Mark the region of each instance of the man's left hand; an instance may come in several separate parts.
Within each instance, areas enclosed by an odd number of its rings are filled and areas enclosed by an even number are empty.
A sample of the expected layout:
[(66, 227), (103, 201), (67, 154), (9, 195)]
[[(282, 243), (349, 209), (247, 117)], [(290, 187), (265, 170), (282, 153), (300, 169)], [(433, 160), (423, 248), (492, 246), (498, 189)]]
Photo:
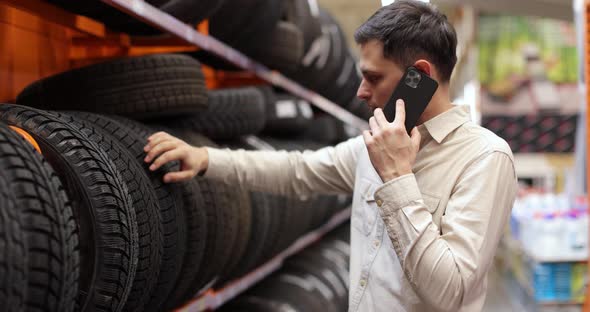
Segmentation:
[(392, 180), (403, 175), (412, 173), (412, 169), (419, 149), (421, 136), (417, 128), (413, 129), (410, 137), (407, 133), (405, 126), (405, 109), (403, 100), (399, 99), (396, 103), (396, 115), (395, 120), (391, 123), (387, 121), (381, 108), (377, 108), (374, 112), (374, 116), (369, 119), (370, 130), (363, 131), (364, 140), (367, 147), (370, 159), (374, 167), (384, 183)]

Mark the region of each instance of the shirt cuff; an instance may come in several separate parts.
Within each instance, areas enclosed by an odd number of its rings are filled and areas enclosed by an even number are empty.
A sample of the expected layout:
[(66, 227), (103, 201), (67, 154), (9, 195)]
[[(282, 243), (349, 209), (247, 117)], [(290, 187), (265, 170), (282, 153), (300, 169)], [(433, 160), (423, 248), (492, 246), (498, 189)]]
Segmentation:
[(396, 211), (411, 204), (421, 200), (422, 196), (420, 191), (414, 174), (407, 174), (392, 180), (384, 184), (377, 189), (374, 196), (377, 202), (383, 205), (387, 204), (387, 205), (392, 211)]
[(230, 154), (228, 150), (206, 147), (208, 154), (208, 166), (206, 170), (203, 175), (204, 177), (218, 180), (222, 180), (228, 175), (231, 170), (231, 166), (228, 165), (231, 163), (231, 158)]

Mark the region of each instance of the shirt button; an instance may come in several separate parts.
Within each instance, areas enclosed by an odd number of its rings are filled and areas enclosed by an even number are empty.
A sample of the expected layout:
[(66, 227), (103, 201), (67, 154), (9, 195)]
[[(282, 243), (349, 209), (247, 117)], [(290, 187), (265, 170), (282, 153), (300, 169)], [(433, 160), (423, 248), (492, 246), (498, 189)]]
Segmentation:
[(374, 243), (375, 247), (379, 247), (380, 243), (379, 241), (374, 241)]
[(366, 285), (366, 280), (362, 279), (360, 282), (360, 286), (363, 287), (367, 286)]
[(381, 200), (377, 200), (376, 202), (377, 206), (381, 207), (383, 203), (383, 201)]

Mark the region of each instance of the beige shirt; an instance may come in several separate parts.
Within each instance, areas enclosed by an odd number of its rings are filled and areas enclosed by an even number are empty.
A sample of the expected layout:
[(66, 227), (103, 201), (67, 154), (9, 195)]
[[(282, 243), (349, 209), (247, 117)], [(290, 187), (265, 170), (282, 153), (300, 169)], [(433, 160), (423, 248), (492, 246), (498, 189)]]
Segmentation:
[(326, 193), (354, 193), (351, 222), (351, 247), (349, 311), (480, 311), (484, 303), (487, 286), (487, 273), (516, 195), (517, 184), (512, 154), (506, 142), (487, 130), (469, 121), (468, 110), (464, 107), (456, 107), (419, 126), (422, 142), (412, 173), (384, 184), (372, 166), (362, 137), (357, 137), (333, 147), (327, 147), (315, 152), (261, 152), (209, 149), (210, 161), (206, 176), (222, 180), (230, 184), (242, 184), (252, 189), (306, 198), (313, 194)]

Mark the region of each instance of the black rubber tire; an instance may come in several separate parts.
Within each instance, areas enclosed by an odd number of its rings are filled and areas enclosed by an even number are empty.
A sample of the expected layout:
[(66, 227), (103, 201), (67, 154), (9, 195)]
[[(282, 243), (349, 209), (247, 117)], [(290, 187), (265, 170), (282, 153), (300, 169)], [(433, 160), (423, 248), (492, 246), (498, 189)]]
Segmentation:
[[(282, 216), (279, 210), (273, 208), (282, 202), (279, 196), (257, 192), (250, 193), (252, 211), (251, 220), (251, 228), (249, 238), (247, 245), (246, 252), (238, 264), (236, 270), (230, 274), (232, 278), (237, 278), (243, 276), (268, 260), (274, 255), (275, 246), (278, 239), (284, 229), (280, 228), (282, 220)], [(257, 150), (255, 146), (242, 138), (240, 140), (227, 142), (223, 146), (233, 149)]]
[(192, 180), (182, 184), (184, 205), (186, 211), (187, 235), (187, 249), (183, 263), (182, 269), (178, 277), (175, 287), (167, 300), (166, 310), (170, 310), (181, 305), (190, 298), (185, 295), (189, 292), (191, 284), (201, 267), (205, 254), (206, 243), (208, 227), (208, 222), (205, 204), (198, 181)]
[(237, 195), (236, 201), (230, 201), (229, 204), (235, 206), (235, 213), (238, 219), (238, 225), (236, 238), (233, 247), (231, 248), (233, 251), (229, 257), (229, 261), (225, 266), (220, 285), (222, 285), (230, 281), (236, 269), (239, 269), (239, 263), (244, 258), (250, 237), (252, 222), (252, 210), (250, 193), (245, 189), (240, 186), (236, 186), (233, 190), (234, 194)]
[(179, 118), (162, 121), (162, 125), (170, 127), (176, 130), (180, 129), (193, 131), (201, 133), (210, 138), (215, 139), (232, 139), (244, 135), (255, 134), (259, 132), (264, 128), (265, 120), (265, 108), (264, 99), (261, 91), (256, 88), (249, 87), (248, 88), (217, 90), (210, 92), (209, 99), (209, 107), (207, 111), (184, 118)]
[(347, 105), (343, 107), (355, 115), (364, 120), (368, 122), (368, 121), (373, 115), (373, 114), (371, 110), (368, 106), (366, 102), (362, 100), (355, 96)]
[(21, 224), (26, 244), (28, 259), (24, 259), (23, 263), (28, 264), (27, 281), (26, 311), (73, 311), (75, 307), (80, 269), (80, 259), (78, 249), (78, 229), (69, 200), (57, 175), (42, 156), (29, 144), (5, 125), (0, 122), (0, 171), (8, 183), (8, 190), (14, 198), (17, 209), (19, 209), (22, 223), (17, 220), (17, 226)]
[(245, 253), (239, 262), (234, 273), (232, 275), (233, 278), (241, 277), (250, 272), (263, 262), (263, 258), (262, 260), (265, 244), (265, 242), (269, 240), (270, 236), (275, 234), (269, 231), (272, 220), (268, 197), (265, 194), (257, 192), (250, 193), (252, 210), (251, 219), (251, 225), (248, 243)]
[[(322, 298), (322, 296), (317, 296), (317, 300), (323, 299), (324, 312), (335, 312), (342, 311), (339, 307), (342, 305), (343, 299), (348, 299), (348, 293), (346, 292), (342, 295), (342, 289), (346, 287), (346, 282), (339, 277), (333, 270), (334, 263), (332, 264), (321, 257), (321, 253), (318, 249), (306, 251), (287, 261), (284, 267), (284, 271), (298, 275), (309, 275), (313, 276), (322, 282), (325, 286), (329, 288), (332, 293), (336, 298)], [(330, 279), (325, 276), (325, 270), (330, 271), (335, 280)]]
[(291, 274), (280, 272), (268, 279), (268, 281), (256, 288), (253, 293), (261, 297), (271, 298), (272, 301), (285, 302), (294, 307), (295, 307), (296, 311), (324, 311), (325, 305), (322, 305), (322, 302), (318, 300), (318, 296), (317, 292), (311, 292), (302, 287), (302, 286), (287, 282), (285, 279)]
[(77, 293), (80, 261), (79, 257), (77, 227), (69, 201), (56, 174), (43, 157), (19, 136), (0, 122), (0, 156), (1, 188), (6, 205), (0, 205), (2, 225), (0, 232), (10, 231), (1, 236), (3, 251), (1, 257), (11, 262), (1, 261), (2, 276), (12, 278), (1, 285), (0, 300), (8, 310), (20, 308), (26, 310), (21, 304), (25, 303), (27, 311), (73, 311)]
[(263, 42), (268, 42), (268, 38), (272, 35), (272, 31), (280, 19), (283, 12), (283, 1), (269, 0), (235, 0), (231, 1), (226, 1), (219, 10), (209, 18), (209, 31), (212, 36), (247, 54), (250, 49), (257, 49)]
[(240, 296), (234, 300), (224, 305), (219, 311), (222, 312), (272, 312), (283, 311), (298, 312), (303, 310), (298, 310), (293, 307), (287, 303), (283, 302), (276, 301), (268, 298), (264, 298), (255, 296)]
[(285, 10), (286, 20), (296, 25), (300, 29), (303, 34), (304, 51), (308, 51), (314, 40), (322, 35), (321, 24), (318, 17), (314, 16), (308, 0), (289, 0), (285, 2)]
[(314, 119), (307, 128), (305, 132), (300, 136), (299, 140), (310, 140), (326, 145), (335, 145), (348, 139), (343, 122), (328, 114), (316, 114)]
[(207, 104), (207, 94), (203, 74), (199, 63), (192, 58), (184, 55), (164, 54), (157, 54), (131, 58), (124, 58), (113, 61), (91, 65), (62, 73), (39, 80), (26, 87), (17, 97), (17, 103), (38, 108), (58, 110), (81, 110), (101, 113), (122, 115), (137, 119), (146, 119), (164, 116), (170, 116), (206, 110)]
[(127, 299), (136, 271), (138, 248), (137, 225), (131, 199), (124, 183), (115, 166), (104, 151), (79, 130), (63, 121), (53, 113), (16, 105), (4, 104), (0, 106), (0, 117), (9, 124), (19, 127), (30, 133), (38, 142), (45, 158), (52, 166), (60, 178), (72, 203), (72, 208), (80, 230), (80, 279), (77, 310), (86, 311), (121, 311)]
[(9, 312), (16, 312), (25, 311), (25, 300), (27, 291), (28, 265), (29, 257), (21, 212), (10, 189), (10, 184), (1, 172), (0, 174), (0, 211), (0, 304)]
[[(187, 294), (188, 298), (197, 294), (218, 282), (223, 274), (228, 274), (224, 270), (229, 261), (233, 251), (232, 248), (237, 238), (239, 223), (236, 207), (239, 205), (232, 206), (231, 203), (238, 203), (235, 199), (236, 191), (229, 188), (222, 183), (201, 177), (195, 178), (199, 183), (207, 211), (208, 227), (206, 250), (204, 259), (200, 269)], [(180, 131), (173, 133), (191, 145), (200, 147), (202, 146), (217, 147), (217, 145), (202, 135), (189, 131)]]
[(81, 116), (77, 118), (75, 112), (70, 115), (62, 113), (54, 113), (65, 122), (75, 127), (87, 135), (89, 139), (96, 143), (105, 151), (116, 166), (128, 189), (136, 216), (138, 228), (139, 252), (136, 275), (129, 295), (124, 307), (124, 311), (133, 311), (140, 310), (145, 305), (157, 283), (160, 265), (163, 254), (163, 242), (162, 221), (160, 215), (160, 207), (155, 193), (148, 178), (143, 169), (132, 154), (116, 138), (99, 126)]
[(263, 64), (272, 69), (281, 71), (288, 70), (296, 70), (298, 65), (304, 54), (304, 48), (303, 35), (300, 29), (295, 25), (289, 22), (279, 21), (271, 33), (268, 41), (255, 47), (249, 48), (248, 55), (253, 59)]
[(313, 112), (310, 105), (307, 101), (291, 95), (283, 93), (278, 93), (273, 96), (274, 100), (271, 102), (267, 102), (266, 113), (266, 124), (264, 130), (266, 134), (279, 137), (292, 137), (302, 134), (311, 124), (313, 120)]
[(77, 117), (89, 121), (112, 136), (128, 149), (147, 175), (158, 200), (163, 234), (163, 252), (156, 285), (150, 294), (150, 300), (139, 310), (152, 311), (158, 311), (174, 287), (182, 266), (186, 249), (186, 227), (181, 189), (176, 185), (164, 184), (162, 178), (169, 171), (176, 170), (176, 166), (165, 166), (155, 172), (150, 171), (148, 165), (142, 160), (146, 157), (143, 149), (152, 131), (146, 126), (138, 122), (117, 116), (106, 116), (97, 114), (77, 112), (73, 114)]

